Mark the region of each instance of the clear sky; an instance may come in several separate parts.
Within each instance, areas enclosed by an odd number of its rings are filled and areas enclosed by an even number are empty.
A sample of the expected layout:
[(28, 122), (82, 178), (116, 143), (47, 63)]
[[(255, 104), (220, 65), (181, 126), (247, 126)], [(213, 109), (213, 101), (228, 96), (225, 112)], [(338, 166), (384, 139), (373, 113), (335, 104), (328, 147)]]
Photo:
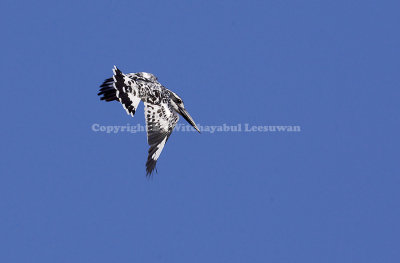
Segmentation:
[[(2, 119), (0, 161), (0, 263), (35, 262), (46, 263), (115, 262), (252, 262), (295, 263), (400, 262), (399, 125), (400, 5), (397, 1), (45, 1), (4, 1), (0, 3), (2, 99), (0, 105)], [(111, 75), (113, 64), (125, 72), (147, 71), (157, 75), (161, 83), (181, 96), (194, 120), (203, 125), (239, 124), (262, 125), (301, 125), (301, 132), (222, 132), (212, 133), (173, 132), (158, 162), (158, 172), (150, 181), (144, 176), (148, 148), (145, 134), (93, 132), (92, 125), (144, 125), (143, 104), (132, 119), (119, 104), (100, 101), (97, 95), (99, 84)]]

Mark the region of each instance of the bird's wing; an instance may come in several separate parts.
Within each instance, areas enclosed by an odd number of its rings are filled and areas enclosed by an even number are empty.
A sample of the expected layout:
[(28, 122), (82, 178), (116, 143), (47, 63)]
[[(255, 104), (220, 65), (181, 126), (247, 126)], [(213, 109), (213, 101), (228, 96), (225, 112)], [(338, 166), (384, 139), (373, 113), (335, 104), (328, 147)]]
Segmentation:
[(166, 142), (171, 134), (173, 129), (178, 121), (179, 116), (176, 112), (171, 109), (167, 103), (151, 104), (145, 101), (145, 114), (147, 129), (147, 139), (150, 146), (148, 153), (148, 158), (146, 164), (146, 169), (147, 175), (151, 175), (154, 169), (155, 169), (156, 163), (163, 149)]
[(101, 86), (100, 92), (98, 94), (100, 97), (102, 94), (101, 100), (111, 101), (116, 100), (120, 101), (127, 113), (133, 117), (138, 106), (141, 100), (139, 96), (139, 91), (140, 87), (135, 80), (130, 77), (131, 74), (123, 74), (115, 65), (113, 70), (114, 74), (112, 78), (106, 79)]

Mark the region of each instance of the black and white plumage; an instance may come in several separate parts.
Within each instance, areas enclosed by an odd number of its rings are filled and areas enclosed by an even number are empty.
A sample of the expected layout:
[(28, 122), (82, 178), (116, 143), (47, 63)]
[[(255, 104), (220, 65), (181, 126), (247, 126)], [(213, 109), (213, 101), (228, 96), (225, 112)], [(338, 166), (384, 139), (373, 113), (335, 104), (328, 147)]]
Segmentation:
[(178, 95), (162, 86), (154, 75), (149, 73), (144, 72), (124, 74), (118, 68), (114, 66), (113, 73), (113, 77), (105, 80), (101, 86), (99, 94), (101, 100), (110, 101), (119, 101), (123, 106), (127, 113), (133, 117), (140, 102), (143, 101), (145, 106), (145, 115), (147, 130), (147, 140), (150, 147), (148, 152), (148, 156), (146, 164), (146, 175), (151, 175), (156, 166), (156, 163), (166, 143), (179, 119), (179, 115), (183, 116), (198, 132), (200, 132), (194, 121), (185, 109), (182, 100)]

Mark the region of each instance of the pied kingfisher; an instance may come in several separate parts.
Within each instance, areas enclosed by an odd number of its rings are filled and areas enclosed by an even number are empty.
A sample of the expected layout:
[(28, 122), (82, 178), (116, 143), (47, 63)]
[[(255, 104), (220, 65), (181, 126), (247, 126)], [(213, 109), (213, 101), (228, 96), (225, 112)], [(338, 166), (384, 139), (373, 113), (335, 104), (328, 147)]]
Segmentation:
[(151, 175), (156, 166), (156, 163), (162, 151), (164, 146), (178, 121), (180, 115), (199, 132), (201, 132), (189, 114), (185, 109), (182, 99), (175, 93), (167, 89), (159, 83), (157, 78), (152, 74), (144, 72), (124, 74), (114, 65), (113, 72), (113, 77), (106, 79), (101, 86), (99, 94), (101, 100), (110, 101), (119, 101), (123, 106), (127, 113), (133, 117), (140, 101), (143, 101), (145, 106), (145, 114), (147, 129), (147, 140), (150, 147), (148, 152), (148, 156), (146, 164), (146, 176)]

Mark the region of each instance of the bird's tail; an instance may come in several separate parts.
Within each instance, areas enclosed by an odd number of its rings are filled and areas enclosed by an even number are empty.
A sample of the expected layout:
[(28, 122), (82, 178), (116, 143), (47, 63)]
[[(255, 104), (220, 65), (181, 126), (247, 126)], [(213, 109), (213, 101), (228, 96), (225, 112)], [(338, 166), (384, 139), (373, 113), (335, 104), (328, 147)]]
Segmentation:
[(99, 95), (101, 100), (110, 101), (119, 100), (117, 96), (117, 90), (114, 84), (115, 82), (121, 78), (123, 79), (123, 74), (115, 65), (114, 67), (114, 76), (105, 80), (100, 86), (100, 92), (97, 94)]

